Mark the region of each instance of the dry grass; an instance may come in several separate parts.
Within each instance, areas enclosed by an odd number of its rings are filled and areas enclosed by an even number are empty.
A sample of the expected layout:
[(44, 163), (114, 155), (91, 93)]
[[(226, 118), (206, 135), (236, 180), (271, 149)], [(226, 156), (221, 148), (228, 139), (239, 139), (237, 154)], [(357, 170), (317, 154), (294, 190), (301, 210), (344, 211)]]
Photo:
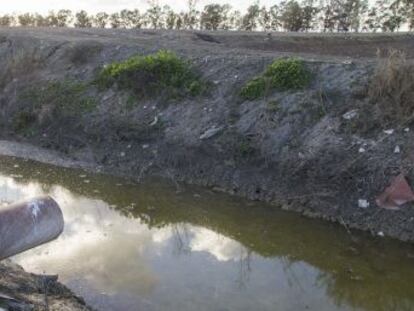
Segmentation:
[(414, 113), (414, 66), (412, 62), (407, 61), (405, 53), (397, 50), (389, 50), (387, 57), (382, 57), (378, 52), (378, 64), (369, 88), (368, 93), (371, 103), (376, 104), (384, 123), (388, 123), (397, 121), (402, 122), (410, 118)]

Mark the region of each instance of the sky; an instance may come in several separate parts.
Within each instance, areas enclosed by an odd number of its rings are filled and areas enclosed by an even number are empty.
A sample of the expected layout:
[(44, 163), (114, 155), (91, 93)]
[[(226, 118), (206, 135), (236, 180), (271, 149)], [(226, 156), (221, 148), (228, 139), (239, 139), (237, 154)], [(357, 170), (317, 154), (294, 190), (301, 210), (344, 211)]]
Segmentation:
[[(147, 0), (73, 0), (69, 1), (55, 0), (0, 0), (0, 13), (12, 13), (31, 12), (46, 13), (51, 10), (58, 10), (63, 8), (72, 10), (73, 11), (85, 10), (91, 13), (95, 13), (100, 11), (113, 12), (127, 8), (128, 9), (133, 9), (137, 8), (146, 10), (147, 4)], [(199, 0), (198, 8), (202, 8), (205, 5), (211, 3), (226, 3), (231, 4), (233, 8), (243, 11), (247, 8), (248, 5), (252, 4), (255, 0)], [(159, 4), (163, 5), (167, 4), (172, 7), (175, 11), (185, 10), (187, 1), (185, 0), (159, 0)], [(269, 6), (279, 2), (278, 0), (261, 0), (259, 4)]]

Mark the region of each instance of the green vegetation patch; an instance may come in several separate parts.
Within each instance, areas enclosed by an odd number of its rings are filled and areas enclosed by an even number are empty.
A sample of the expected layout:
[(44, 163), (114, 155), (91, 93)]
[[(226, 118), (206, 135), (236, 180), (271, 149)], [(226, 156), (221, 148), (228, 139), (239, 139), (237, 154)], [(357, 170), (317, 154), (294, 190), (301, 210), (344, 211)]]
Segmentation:
[(251, 100), (265, 97), (269, 91), (274, 89), (283, 90), (300, 89), (306, 87), (310, 82), (311, 75), (309, 71), (301, 60), (294, 58), (289, 58), (285, 59), (280, 59), (273, 62), (262, 75), (254, 78), (243, 87), (240, 94), (244, 99)]
[(173, 52), (165, 50), (161, 50), (156, 53), (145, 56), (134, 56), (124, 61), (113, 63), (105, 67), (100, 73), (98, 77), (98, 84), (104, 87), (110, 87), (115, 85), (120, 89), (129, 90), (140, 96), (153, 97), (163, 94), (169, 97), (196, 96), (201, 94), (205, 90), (205, 86), (198, 74), (194, 71), (189, 62), (182, 59)]

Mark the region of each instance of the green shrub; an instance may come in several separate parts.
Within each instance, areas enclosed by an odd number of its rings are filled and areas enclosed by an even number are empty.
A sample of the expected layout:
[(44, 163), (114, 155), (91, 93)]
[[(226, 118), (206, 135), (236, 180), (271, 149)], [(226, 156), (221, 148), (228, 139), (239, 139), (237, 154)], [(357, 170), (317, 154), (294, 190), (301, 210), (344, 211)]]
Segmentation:
[(113, 63), (105, 67), (100, 73), (98, 77), (98, 84), (104, 87), (110, 87), (115, 84), (118, 88), (133, 91), (136, 95), (149, 97), (153, 97), (160, 94), (166, 94), (170, 97), (176, 97), (188, 95), (193, 96), (201, 94), (204, 90), (204, 86), (200, 78), (193, 70), (188, 62), (180, 58), (174, 53), (170, 51), (162, 50), (154, 54), (143, 56), (134, 56), (124, 61)]
[(245, 99), (252, 100), (266, 96), (268, 91), (275, 89), (281, 90), (300, 89), (305, 87), (309, 84), (311, 75), (309, 71), (301, 60), (293, 58), (288, 58), (286, 59), (280, 59), (275, 61), (267, 67), (266, 71), (260, 76), (256, 77), (247, 83), (242, 89), (240, 94)]

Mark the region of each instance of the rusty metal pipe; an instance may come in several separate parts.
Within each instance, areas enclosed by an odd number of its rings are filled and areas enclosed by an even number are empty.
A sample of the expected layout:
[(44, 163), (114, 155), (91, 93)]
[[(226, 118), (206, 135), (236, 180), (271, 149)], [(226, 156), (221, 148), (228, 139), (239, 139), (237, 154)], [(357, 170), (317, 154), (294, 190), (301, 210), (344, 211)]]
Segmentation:
[(7, 258), (32, 248), (50, 241), (56, 238), (62, 233), (64, 226), (63, 214), (57, 203), (49, 196), (33, 198), (28, 201), (13, 204), (5, 208), (0, 208), (0, 260)]

